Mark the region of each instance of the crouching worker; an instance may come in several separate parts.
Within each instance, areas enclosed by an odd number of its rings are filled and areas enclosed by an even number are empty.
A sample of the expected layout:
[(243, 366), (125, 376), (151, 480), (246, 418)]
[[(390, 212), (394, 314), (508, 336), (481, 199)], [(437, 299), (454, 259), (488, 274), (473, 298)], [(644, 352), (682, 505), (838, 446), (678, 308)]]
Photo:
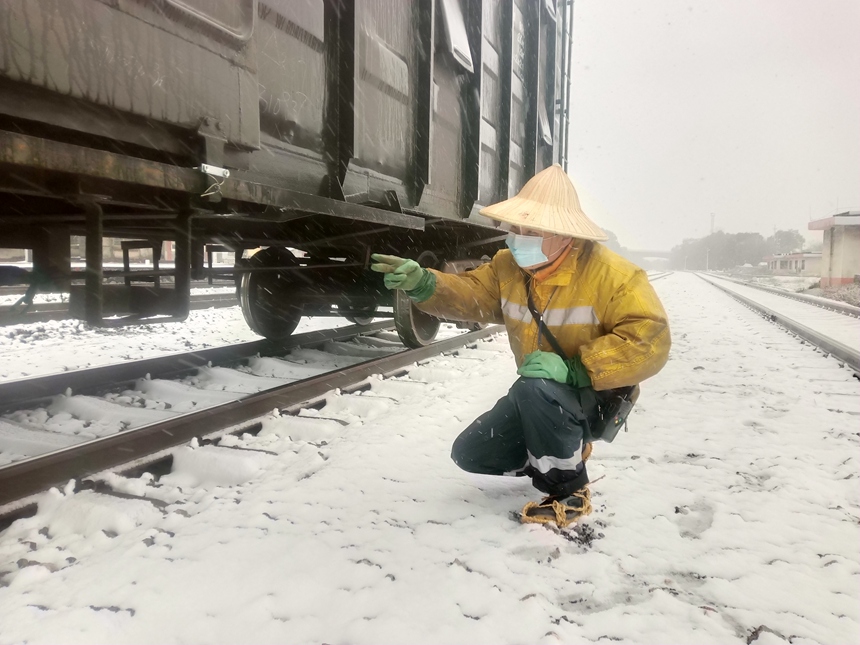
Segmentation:
[(483, 209), (480, 213), (499, 222), (509, 231), (507, 246), (488, 263), (459, 276), (422, 268), (414, 261), (375, 253), (371, 269), (383, 273), (387, 288), (404, 290), (421, 310), (444, 319), (505, 324), (520, 377), (494, 407), (474, 421), (453, 443), (452, 458), (461, 469), (483, 475), (529, 475), (535, 487), (547, 495), (542, 501), (527, 504), (520, 515), (523, 522), (555, 523), (562, 527), (591, 512), (586, 461), (605, 416), (607, 402), (621, 391), (657, 373), (667, 361), (670, 337), (666, 314), (644, 271), (596, 242), (608, 238), (582, 211), (574, 186), (562, 168), (556, 164), (533, 177), (517, 196)]

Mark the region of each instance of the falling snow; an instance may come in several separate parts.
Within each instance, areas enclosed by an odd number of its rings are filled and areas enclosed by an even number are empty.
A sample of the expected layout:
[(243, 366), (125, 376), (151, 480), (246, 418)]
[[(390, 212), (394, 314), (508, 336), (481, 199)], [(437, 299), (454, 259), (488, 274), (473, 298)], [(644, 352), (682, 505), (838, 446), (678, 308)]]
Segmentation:
[(16, 522), (0, 536), (0, 643), (131, 643), (144, 642), (511, 643), (847, 643), (860, 641), (858, 458), (858, 387), (851, 373), (693, 276), (677, 274), (655, 283), (672, 321), (675, 342), (667, 368), (643, 385), (643, 395), (632, 416), (630, 432), (597, 447), (589, 465), (596, 511), (568, 534), (512, 521), (511, 514), (537, 495), (526, 479), (485, 477), (460, 472), (447, 456), (454, 437), (507, 390), (517, 375), (503, 335), (459, 356), (436, 357), (397, 379), (374, 380), (369, 391), (348, 395), (331, 393), (326, 406), (294, 417), (269, 415), (259, 436), (232, 437), (219, 447), (193, 444), (178, 450), (173, 472), (161, 479), (108, 477), (123, 497), (55, 490), (43, 496), (37, 516)]

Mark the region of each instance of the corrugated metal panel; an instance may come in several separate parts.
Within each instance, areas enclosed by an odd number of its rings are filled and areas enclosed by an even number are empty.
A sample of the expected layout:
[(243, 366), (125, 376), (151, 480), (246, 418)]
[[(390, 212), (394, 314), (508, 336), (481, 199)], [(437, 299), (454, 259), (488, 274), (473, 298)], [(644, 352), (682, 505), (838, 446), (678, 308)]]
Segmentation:
[(323, 144), (326, 91), (326, 61), (323, 0), (266, 0), (259, 3), (258, 38), (258, 97), (261, 129), (279, 141), (321, 153)]
[(355, 54), (354, 137), (351, 167), (376, 171), (405, 182), (408, 178), (413, 156), (414, 141), (413, 132), (414, 125), (412, 80), (410, 70), (414, 60), (413, 19), (414, 3), (406, 0), (358, 0), (355, 4), (355, 37), (357, 44)]

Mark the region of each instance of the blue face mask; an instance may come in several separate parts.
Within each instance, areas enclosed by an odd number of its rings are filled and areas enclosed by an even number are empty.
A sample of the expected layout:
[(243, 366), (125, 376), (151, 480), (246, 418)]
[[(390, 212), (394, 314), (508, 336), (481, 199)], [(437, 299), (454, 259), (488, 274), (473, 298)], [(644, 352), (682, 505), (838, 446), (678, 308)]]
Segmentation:
[(542, 252), (542, 246), (544, 239), (542, 236), (518, 235), (510, 232), (507, 237), (506, 244), (511, 251), (516, 262), (519, 266), (525, 268), (542, 264), (548, 262), (548, 257)]

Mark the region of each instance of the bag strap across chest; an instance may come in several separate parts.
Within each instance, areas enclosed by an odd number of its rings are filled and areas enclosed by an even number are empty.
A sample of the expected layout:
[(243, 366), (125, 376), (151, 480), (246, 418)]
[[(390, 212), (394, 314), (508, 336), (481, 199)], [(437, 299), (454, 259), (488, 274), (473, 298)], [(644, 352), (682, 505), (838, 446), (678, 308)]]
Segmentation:
[(544, 335), (555, 353), (559, 355), (565, 362), (568, 361), (568, 357), (557, 340), (545, 324), (542, 316), (535, 305), (531, 290), (527, 282), (526, 286), (528, 307), (531, 314), (538, 326), (538, 345), (540, 342), (540, 338)]

